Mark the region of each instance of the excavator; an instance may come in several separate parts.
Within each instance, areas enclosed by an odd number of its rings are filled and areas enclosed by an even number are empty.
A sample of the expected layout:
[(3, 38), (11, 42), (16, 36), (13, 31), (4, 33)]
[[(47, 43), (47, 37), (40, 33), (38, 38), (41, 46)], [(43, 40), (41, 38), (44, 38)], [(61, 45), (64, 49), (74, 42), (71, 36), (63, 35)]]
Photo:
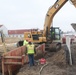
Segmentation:
[[(61, 48), (61, 29), (60, 31), (59, 27), (53, 27), (52, 24), (53, 19), (56, 13), (66, 4), (69, 0), (57, 0), (51, 8), (50, 7), (47, 13), (45, 18), (44, 29), (41, 31), (36, 31), (24, 32), (24, 38), (28, 38), (32, 40), (32, 42), (36, 44), (40, 44), (45, 43), (46, 47), (46, 51), (47, 49), (51, 50), (49, 49), (55, 50)], [(74, 6), (76, 7), (76, 0), (70, 0)], [(20, 46), (20, 45), (19, 41), (17, 45)]]
[(44, 30), (40, 31), (36, 31), (26, 32), (24, 34), (24, 38), (28, 38), (29, 40), (33, 40), (32, 41), (35, 45), (39, 45), (43, 43), (45, 43), (46, 47), (45, 46), (46, 50), (47, 50), (47, 49), (51, 51), (51, 50), (55, 51), (53, 50), (57, 50), (58, 47), (58, 49), (61, 48), (61, 34), (60, 36), (61, 32), (62, 31), (58, 28), (60, 27), (51, 27), (50, 29), (50, 33), (48, 34), (47, 32), (48, 35), (45, 36), (47, 37), (43, 36), (43, 34)]

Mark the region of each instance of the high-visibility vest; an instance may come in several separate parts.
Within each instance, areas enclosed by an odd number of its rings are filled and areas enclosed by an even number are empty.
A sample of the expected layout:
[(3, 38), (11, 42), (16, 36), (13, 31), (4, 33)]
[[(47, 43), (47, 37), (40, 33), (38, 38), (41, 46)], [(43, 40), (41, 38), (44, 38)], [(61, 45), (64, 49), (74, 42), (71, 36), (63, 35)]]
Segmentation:
[(23, 45), (27, 45), (29, 43), (25, 40), (24, 39)]
[(33, 44), (31, 45), (28, 44), (27, 47), (27, 54), (34, 54), (35, 53), (34, 50), (34, 45)]

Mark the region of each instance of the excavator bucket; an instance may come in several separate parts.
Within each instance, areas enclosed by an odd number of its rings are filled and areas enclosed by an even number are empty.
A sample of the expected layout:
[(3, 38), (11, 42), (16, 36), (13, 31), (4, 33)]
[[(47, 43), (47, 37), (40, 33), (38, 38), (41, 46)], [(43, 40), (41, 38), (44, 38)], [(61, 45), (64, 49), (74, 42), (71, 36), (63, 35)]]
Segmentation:
[(76, 8), (76, 0), (71, 0), (71, 1)]

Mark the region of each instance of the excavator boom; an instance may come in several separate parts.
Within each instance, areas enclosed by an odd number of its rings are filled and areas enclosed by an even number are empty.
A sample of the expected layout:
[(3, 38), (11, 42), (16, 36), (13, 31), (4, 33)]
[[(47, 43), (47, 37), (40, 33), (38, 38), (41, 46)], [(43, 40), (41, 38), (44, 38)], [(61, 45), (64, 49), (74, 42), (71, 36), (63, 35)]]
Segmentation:
[[(50, 31), (51, 25), (52, 27), (52, 22), (53, 18), (55, 15), (63, 6), (68, 0), (57, 0), (51, 8), (49, 8), (48, 12), (47, 12), (44, 25), (43, 35), (45, 38)], [(76, 8), (76, 0), (71, 0), (71, 1)]]
[[(24, 34), (24, 38), (28, 38), (32, 40), (32, 42), (37, 44), (46, 43), (46, 46), (49, 42), (49, 45), (53, 46), (50, 44), (52, 43), (53, 44), (54, 42), (57, 47), (59, 47), (57, 46), (61, 44), (61, 35), (60, 37), (61, 32), (59, 28), (52, 27), (52, 22), (53, 18), (58, 11), (64, 6), (67, 1), (70, 1), (68, 0), (56, 0), (56, 1), (52, 7), (50, 8), (49, 9), (47, 13), (45, 18), (44, 29), (43, 29), (41, 33), (41, 31), (39, 32), (40, 31), (29, 32), (25, 32)], [(76, 0), (70, 0), (75, 7), (76, 7)], [(19, 42), (23, 44), (23, 41), (21, 41)], [(19, 43), (17, 45), (21, 46)], [(54, 32), (53, 34), (51, 33)], [(57, 41), (57, 42), (56, 43), (56, 41)], [(58, 43), (58, 41), (59, 41), (59, 42)], [(54, 47), (55, 49), (55, 46)], [(49, 48), (50, 48), (51, 47), (49, 47)]]
[(76, 0), (71, 0), (72, 4), (76, 7)]
[(45, 35), (50, 32), (50, 29), (52, 22), (54, 16), (60, 9), (67, 1), (68, 0), (60, 0), (56, 1), (54, 5), (50, 8), (49, 9), (46, 15), (44, 26), (44, 29), (43, 36), (47, 36)]

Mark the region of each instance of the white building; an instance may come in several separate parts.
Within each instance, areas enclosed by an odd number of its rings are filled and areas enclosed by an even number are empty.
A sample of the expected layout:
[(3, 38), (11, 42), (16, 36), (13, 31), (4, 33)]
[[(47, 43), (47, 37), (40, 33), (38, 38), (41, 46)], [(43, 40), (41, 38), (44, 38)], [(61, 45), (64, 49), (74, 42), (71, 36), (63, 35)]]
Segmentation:
[(4, 35), (7, 36), (8, 36), (8, 30), (4, 25), (0, 25), (0, 31), (3, 31)]
[(0, 25), (0, 31), (3, 31), (3, 34), (7, 37), (24, 37), (24, 32), (35, 31), (38, 29), (26, 29), (14, 30), (8, 30), (4, 25)]

